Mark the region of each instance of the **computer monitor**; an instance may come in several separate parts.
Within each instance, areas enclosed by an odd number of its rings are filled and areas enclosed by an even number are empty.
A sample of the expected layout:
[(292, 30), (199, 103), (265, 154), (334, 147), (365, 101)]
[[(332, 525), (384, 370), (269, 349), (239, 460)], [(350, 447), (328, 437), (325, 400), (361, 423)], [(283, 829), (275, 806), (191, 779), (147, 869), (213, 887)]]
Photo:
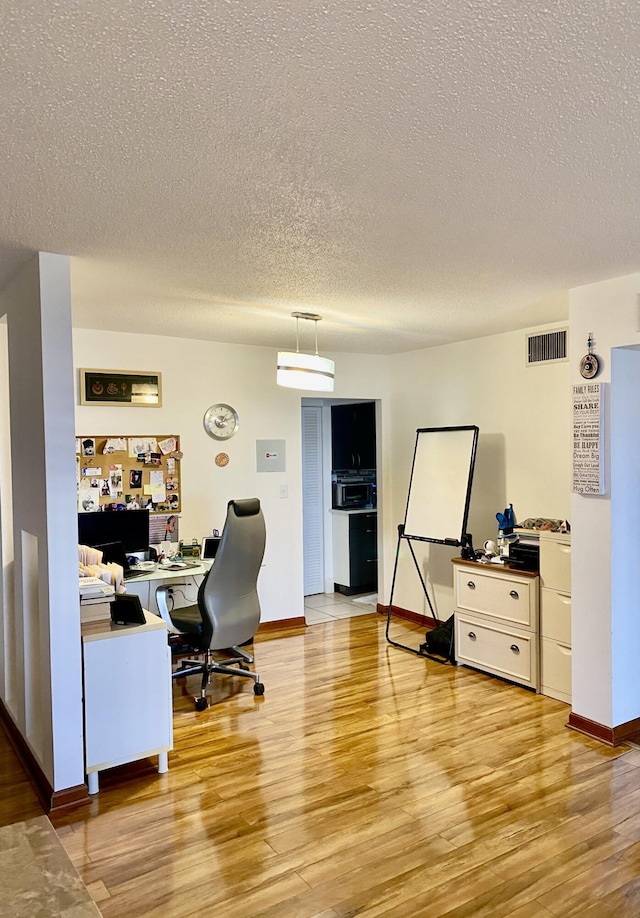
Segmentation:
[(220, 537), (204, 537), (202, 541), (202, 558), (205, 560), (212, 560), (215, 558), (221, 539)]
[(92, 547), (106, 543), (121, 542), (126, 553), (133, 553), (149, 550), (149, 509), (139, 510), (103, 511), (78, 514), (78, 543)]

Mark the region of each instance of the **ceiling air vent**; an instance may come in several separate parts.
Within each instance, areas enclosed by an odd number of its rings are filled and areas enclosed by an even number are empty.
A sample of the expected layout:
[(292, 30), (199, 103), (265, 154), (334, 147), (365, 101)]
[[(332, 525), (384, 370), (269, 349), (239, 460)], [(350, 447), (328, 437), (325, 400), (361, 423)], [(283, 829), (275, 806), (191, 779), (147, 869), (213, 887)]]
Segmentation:
[(534, 334), (527, 334), (526, 339), (526, 365), (531, 366), (568, 360), (568, 328), (562, 328)]

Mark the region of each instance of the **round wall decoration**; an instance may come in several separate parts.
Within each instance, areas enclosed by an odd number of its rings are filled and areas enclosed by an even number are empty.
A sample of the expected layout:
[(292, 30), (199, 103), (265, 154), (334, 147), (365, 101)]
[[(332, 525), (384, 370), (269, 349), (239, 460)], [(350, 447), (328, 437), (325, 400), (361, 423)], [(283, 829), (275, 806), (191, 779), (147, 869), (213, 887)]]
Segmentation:
[(598, 357), (592, 352), (593, 341), (591, 333), (589, 334), (588, 341), (588, 354), (583, 357), (580, 362), (580, 372), (584, 379), (590, 379), (596, 376), (600, 368)]
[(222, 452), (215, 455), (215, 464), (219, 467), (224, 467), (228, 465), (229, 461), (229, 454)]

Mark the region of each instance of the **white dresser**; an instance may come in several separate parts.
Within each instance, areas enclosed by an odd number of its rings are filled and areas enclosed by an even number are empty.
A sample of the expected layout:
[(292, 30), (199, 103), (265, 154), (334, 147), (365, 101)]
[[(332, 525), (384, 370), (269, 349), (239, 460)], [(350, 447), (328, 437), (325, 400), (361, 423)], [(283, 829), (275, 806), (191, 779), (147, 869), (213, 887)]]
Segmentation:
[(539, 686), (538, 659), (539, 583), (537, 572), (516, 571), (500, 566), (454, 559), (455, 621), (455, 655), (458, 662), (537, 690)]
[(540, 611), (541, 693), (567, 703), (571, 703), (571, 550), (570, 533), (540, 532), (540, 578), (541, 584)]

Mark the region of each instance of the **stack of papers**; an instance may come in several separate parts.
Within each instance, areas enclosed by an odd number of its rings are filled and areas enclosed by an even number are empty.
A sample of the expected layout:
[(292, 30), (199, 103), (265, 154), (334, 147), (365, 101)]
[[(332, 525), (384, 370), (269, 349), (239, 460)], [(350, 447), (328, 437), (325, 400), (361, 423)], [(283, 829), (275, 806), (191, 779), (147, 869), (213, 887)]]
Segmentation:
[(115, 593), (114, 587), (106, 583), (100, 578), (91, 576), (79, 577), (79, 590), (81, 602), (87, 602), (93, 600), (105, 601), (113, 597)]

